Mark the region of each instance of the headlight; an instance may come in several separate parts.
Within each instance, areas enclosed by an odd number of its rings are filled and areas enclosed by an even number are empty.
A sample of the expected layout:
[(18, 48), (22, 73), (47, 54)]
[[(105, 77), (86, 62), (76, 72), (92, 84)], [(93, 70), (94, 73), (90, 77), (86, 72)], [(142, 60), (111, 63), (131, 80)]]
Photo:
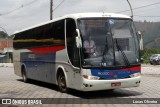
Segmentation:
[(140, 76), (142, 74), (140, 73), (135, 73), (129, 76), (131, 77), (131, 78)]
[(82, 76), (86, 79), (93, 80), (99, 80), (100, 77), (88, 75), (84, 75)]

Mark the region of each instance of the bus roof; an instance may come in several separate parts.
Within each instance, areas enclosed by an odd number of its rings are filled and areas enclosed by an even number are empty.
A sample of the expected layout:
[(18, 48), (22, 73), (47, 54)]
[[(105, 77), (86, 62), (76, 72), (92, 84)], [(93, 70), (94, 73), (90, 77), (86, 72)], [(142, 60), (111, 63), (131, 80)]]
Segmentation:
[(45, 25), (53, 22), (67, 18), (71, 18), (75, 19), (82, 18), (97, 18), (104, 17), (119, 18), (123, 18), (130, 19), (132, 18), (126, 15), (111, 13), (74, 13), (76, 14), (71, 14), (65, 15), (61, 17), (56, 18), (52, 20), (47, 21), (31, 27), (20, 30), (15, 32), (14, 34), (20, 33), (31, 29)]

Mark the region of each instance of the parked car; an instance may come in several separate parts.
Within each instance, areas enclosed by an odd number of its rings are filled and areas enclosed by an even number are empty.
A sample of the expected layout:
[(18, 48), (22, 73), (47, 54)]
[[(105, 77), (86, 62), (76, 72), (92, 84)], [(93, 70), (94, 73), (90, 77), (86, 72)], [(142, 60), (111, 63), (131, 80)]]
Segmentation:
[(159, 64), (160, 66), (160, 54), (154, 54), (150, 57), (149, 61), (150, 59), (150, 64)]

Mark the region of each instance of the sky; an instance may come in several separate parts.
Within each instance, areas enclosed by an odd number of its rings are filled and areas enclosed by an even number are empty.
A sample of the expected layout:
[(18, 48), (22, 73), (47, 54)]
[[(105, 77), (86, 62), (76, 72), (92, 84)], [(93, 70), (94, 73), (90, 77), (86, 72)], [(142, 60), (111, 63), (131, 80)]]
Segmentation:
[[(33, 26), (46, 21), (50, 20), (50, 0), (1, 0), (0, 7), (0, 29), (1, 31), (3, 27), (9, 35), (14, 34), (14, 32), (28, 27)], [(127, 0), (53, 0), (53, 10), (54, 8), (53, 14), (53, 18), (54, 18), (68, 14), (74, 13), (89, 12), (101, 12), (114, 13), (118, 13), (127, 15), (131, 15), (131, 11), (124, 11), (126, 10), (130, 10), (130, 8), (127, 2)], [(131, 4), (133, 9), (134, 21), (143, 21), (145, 20), (153, 22), (160, 22), (160, 1), (158, 0), (129, 0)], [(142, 7), (143, 8), (136, 9), (134, 9), (138, 7)]]

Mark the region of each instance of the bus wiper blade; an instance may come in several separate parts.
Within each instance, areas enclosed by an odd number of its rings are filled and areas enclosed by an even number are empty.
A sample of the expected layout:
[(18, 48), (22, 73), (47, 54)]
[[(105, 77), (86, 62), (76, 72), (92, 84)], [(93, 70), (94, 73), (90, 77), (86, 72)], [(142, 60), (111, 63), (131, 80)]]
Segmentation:
[[(105, 57), (107, 50), (108, 47), (106, 42), (105, 47), (103, 52), (102, 59), (100, 65), (102, 67), (104, 67), (105, 63), (104, 65), (105, 59)], [(107, 40), (106, 39), (106, 41), (107, 41)]]
[(130, 63), (126, 55), (120, 45), (118, 45), (117, 38), (115, 38), (116, 42), (115, 41), (118, 51), (121, 51), (123, 58), (123, 59), (125, 62), (126, 66), (130, 67)]

